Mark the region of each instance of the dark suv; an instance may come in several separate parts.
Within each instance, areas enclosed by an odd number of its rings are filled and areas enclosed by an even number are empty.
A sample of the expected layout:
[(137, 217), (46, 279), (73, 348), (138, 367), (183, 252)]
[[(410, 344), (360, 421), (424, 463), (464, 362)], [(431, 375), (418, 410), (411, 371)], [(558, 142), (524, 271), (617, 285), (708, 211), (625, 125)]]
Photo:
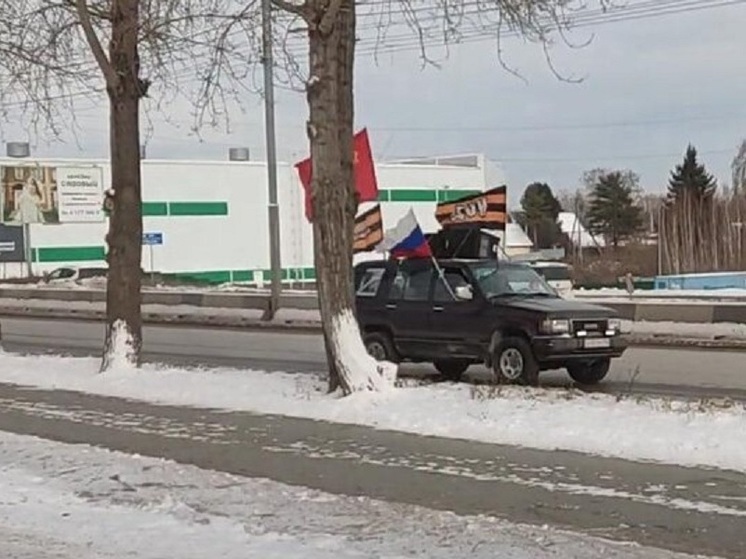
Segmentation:
[(439, 270), (428, 260), (365, 261), (355, 267), (356, 302), (358, 318), (368, 352), (378, 360), (432, 362), (443, 376), (456, 381), (471, 364), (483, 363), (492, 369), (498, 382), (536, 385), (540, 371), (565, 367), (575, 381), (582, 384), (596, 384), (608, 374), (611, 359), (621, 356), (628, 344), (620, 333), (620, 322), (612, 309), (561, 298), (530, 266), (489, 260), (439, 260)]

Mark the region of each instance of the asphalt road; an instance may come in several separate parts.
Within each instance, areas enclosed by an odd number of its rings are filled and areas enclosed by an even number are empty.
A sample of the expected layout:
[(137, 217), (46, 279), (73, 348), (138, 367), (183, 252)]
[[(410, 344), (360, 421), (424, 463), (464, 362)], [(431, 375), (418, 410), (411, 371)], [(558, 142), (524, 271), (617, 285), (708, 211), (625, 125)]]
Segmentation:
[[(199, 365), (225, 366), (294, 372), (318, 371), (324, 369), (325, 355), (321, 337), (315, 334), (264, 332), (234, 329), (150, 326), (144, 328), (144, 354), (147, 361), (189, 366)], [(595, 389), (606, 392), (633, 392), (690, 397), (728, 397), (746, 400), (746, 352), (695, 349), (645, 348), (632, 347), (620, 359), (615, 361), (607, 379)], [(0, 322), (3, 346), (6, 350), (24, 352), (62, 352), (79, 356), (100, 355), (103, 336), (103, 325), (94, 322), (3, 318)], [(565, 371), (549, 372), (542, 376), (542, 383), (549, 386), (563, 386), (571, 382)], [(402, 374), (414, 376), (434, 375), (434, 369), (427, 365), (404, 365)], [(478, 381), (490, 378), (483, 368), (473, 367), (468, 374)]]
[(85, 443), (130, 453), (170, 459), (208, 469), (252, 477), (259, 477), (344, 495), (360, 495), (468, 515), (483, 514), (536, 525), (551, 525), (604, 537), (682, 551), (742, 559), (746, 554), (746, 475), (742, 473), (640, 463), (558, 451), (545, 451), (377, 430), (371, 428), (275, 416), (163, 406), (71, 392), (39, 390), (0, 384), (0, 429), (73, 444)]

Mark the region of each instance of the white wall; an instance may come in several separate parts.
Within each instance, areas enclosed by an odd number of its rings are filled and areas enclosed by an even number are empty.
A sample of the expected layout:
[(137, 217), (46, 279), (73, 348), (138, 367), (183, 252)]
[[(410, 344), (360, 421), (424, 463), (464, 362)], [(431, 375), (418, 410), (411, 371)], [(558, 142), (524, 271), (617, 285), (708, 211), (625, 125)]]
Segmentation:
[[(174, 216), (144, 216), (144, 231), (163, 233), (164, 245), (152, 247), (155, 271), (168, 273), (257, 271), (269, 268), (267, 186), (266, 165), (262, 162), (186, 161), (143, 160), (143, 202), (148, 203), (227, 203), (227, 215)], [(492, 165), (487, 181), (485, 166), (473, 167), (379, 163), (376, 167), (379, 185), (384, 197), (392, 198), (390, 191), (397, 191), (404, 200), (381, 202), (385, 227), (392, 227), (403, 214), (413, 207), (423, 229), (429, 233), (439, 228), (434, 216), (438, 191), (483, 190), (503, 183), (499, 167)], [(311, 226), (305, 221), (303, 191), (293, 166), (287, 162), (278, 165), (278, 187), (281, 227), (282, 268), (309, 269), (313, 267), (313, 243)], [(88, 224), (32, 225), (31, 244), (33, 248), (103, 247), (107, 226), (105, 222)], [(25, 160), (22, 162), (49, 165), (99, 164), (103, 169), (105, 189), (110, 187), (109, 166), (106, 161), (81, 160)], [(105, 266), (103, 261), (70, 261), (64, 262), (35, 262), (34, 269), (37, 274), (63, 265), (82, 266)], [(22, 273), (23, 266), (6, 265), (5, 276)], [(149, 248), (143, 250), (143, 269), (150, 271)], [(19, 165), (19, 160), (0, 160), (0, 165)]]

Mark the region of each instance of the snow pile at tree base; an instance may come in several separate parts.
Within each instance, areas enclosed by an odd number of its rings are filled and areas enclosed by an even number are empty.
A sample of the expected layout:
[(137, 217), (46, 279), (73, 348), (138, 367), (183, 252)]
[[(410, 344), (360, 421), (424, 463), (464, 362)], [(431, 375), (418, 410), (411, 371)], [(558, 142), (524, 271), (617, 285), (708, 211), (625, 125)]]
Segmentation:
[(331, 327), (332, 335), (332, 342), (336, 347), (336, 354), (339, 358), (338, 369), (344, 384), (352, 393), (367, 390), (380, 391), (393, 387), (399, 367), (394, 363), (383, 361), (377, 361), (368, 354), (364, 346), (358, 324), (351, 310), (346, 310), (333, 318)]
[(109, 346), (103, 361), (105, 370), (131, 369), (137, 367), (138, 357), (134, 337), (125, 322), (121, 319), (114, 322), (111, 328), (110, 337), (111, 337)]

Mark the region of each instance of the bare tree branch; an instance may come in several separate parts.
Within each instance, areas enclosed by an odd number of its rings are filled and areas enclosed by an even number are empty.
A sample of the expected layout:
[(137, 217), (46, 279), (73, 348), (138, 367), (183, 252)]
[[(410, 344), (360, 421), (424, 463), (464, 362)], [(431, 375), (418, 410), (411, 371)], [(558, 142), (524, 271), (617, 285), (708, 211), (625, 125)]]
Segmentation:
[(102, 47), (92, 23), (91, 17), (86, 0), (75, 0), (75, 6), (80, 22), (80, 23), (93, 56), (97, 63), (102, 73), (109, 88), (115, 88), (118, 81), (118, 77), (111, 65), (107, 56)]

